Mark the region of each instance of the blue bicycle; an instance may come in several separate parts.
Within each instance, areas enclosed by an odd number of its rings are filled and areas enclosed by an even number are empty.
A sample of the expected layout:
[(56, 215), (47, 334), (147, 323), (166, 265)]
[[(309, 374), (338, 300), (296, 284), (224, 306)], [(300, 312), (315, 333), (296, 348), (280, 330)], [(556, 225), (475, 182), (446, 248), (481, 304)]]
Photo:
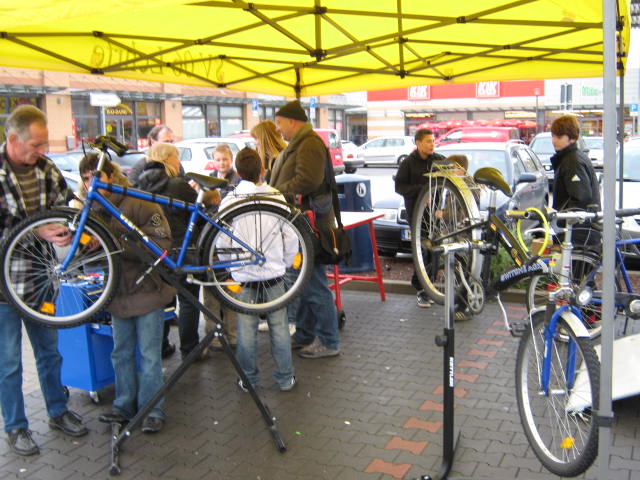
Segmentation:
[[(20, 222), (5, 236), (0, 247), (0, 284), (6, 300), (26, 319), (49, 327), (60, 328), (72, 327), (87, 322), (101, 314), (115, 295), (121, 268), (122, 238), (118, 238), (90, 211), (96, 201), (125, 227), (129, 234), (155, 260), (146, 273), (155, 268), (165, 268), (176, 276), (211, 288), (223, 304), (237, 311), (253, 314), (267, 313), (284, 307), (300, 293), (308, 280), (314, 259), (311, 229), (305, 215), (293, 206), (269, 197), (248, 197), (210, 216), (202, 202), (205, 192), (223, 185), (226, 181), (191, 173), (186, 176), (200, 185), (200, 191), (194, 204), (100, 181), (99, 172), (108, 148), (118, 151), (127, 149), (111, 137), (99, 137), (94, 147), (102, 151), (98, 171), (92, 179), (85, 204), (81, 210), (66, 207), (40, 212)], [(190, 219), (181, 247), (176, 251), (166, 251), (153, 242), (103, 195), (102, 190), (188, 211)], [(298, 246), (290, 268), (272, 268), (268, 255), (270, 248), (283, 244), (283, 232), (295, 236)], [(46, 241), (39, 235), (40, 229), (52, 224), (66, 226), (72, 242), (64, 248)], [(263, 287), (271, 286), (276, 282), (284, 282), (283, 294), (275, 299), (262, 294)], [(194, 240), (197, 223), (205, 226)], [(244, 289), (252, 292), (252, 296), (238, 295)], [(197, 261), (188, 264), (186, 259), (195, 257)]]

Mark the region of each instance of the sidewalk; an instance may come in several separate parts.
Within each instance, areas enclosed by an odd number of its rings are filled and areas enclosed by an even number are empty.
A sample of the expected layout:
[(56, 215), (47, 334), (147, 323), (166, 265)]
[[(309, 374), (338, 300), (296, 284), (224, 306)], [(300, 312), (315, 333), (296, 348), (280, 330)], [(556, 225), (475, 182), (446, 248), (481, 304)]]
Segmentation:
[[(377, 293), (345, 288), (342, 301), (348, 319), (341, 333), (342, 356), (320, 360), (293, 359), (299, 383), (291, 393), (280, 393), (269, 373), (274, 368), (268, 352), (268, 334), (260, 334), (260, 360), (262, 379), (258, 392), (278, 420), (277, 426), (289, 451), (278, 454), (271, 436), (251, 398), (237, 389), (235, 372), (225, 355), (217, 352), (210, 359), (192, 366), (168, 395), (164, 404), (168, 420), (162, 433), (152, 436), (136, 432), (123, 444), (121, 479), (354, 480), (412, 479), (427, 474), (436, 477), (440, 468), (442, 448), (442, 350), (435, 345), (434, 337), (442, 331), (443, 307), (417, 308), (413, 294), (388, 293), (387, 302), (381, 302)], [(514, 389), (516, 341), (503, 328), (496, 303), (488, 305), (482, 314), (470, 321), (456, 324), (456, 424), (462, 433), (450, 478), (543, 479), (557, 478), (543, 469), (526, 442), (518, 416)], [(70, 407), (83, 415), (91, 433), (85, 437), (73, 440), (49, 429), (30, 354), (25, 352), (25, 387), (28, 416), (42, 454), (27, 459), (13, 455), (3, 441), (0, 447), (0, 479), (60, 479), (109, 478), (110, 428), (96, 420), (100, 413), (109, 409), (114, 394), (111, 386), (100, 391), (102, 405), (95, 405), (84, 391), (71, 389)], [(636, 397), (614, 403), (615, 416), (609, 479), (640, 480), (640, 408)], [(514, 320), (524, 314), (523, 304), (510, 303), (506, 310)], [(178, 354), (164, 362), (170, 372), (180, 363)], [(580, 478), (596, 479), (597, 463)], [(174, 327), (171, 333), (175, 341), (178, 333)]]

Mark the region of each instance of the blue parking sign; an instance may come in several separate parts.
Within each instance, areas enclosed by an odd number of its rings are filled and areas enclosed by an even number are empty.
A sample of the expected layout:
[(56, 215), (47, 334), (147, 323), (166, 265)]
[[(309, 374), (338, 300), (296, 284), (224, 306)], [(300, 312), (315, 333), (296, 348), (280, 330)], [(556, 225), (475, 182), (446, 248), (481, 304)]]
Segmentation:
[(638, 105), (637, 103), (635, 104), (630, 104), (629, 107), (629, 112), (630, 116), (638, 116)]

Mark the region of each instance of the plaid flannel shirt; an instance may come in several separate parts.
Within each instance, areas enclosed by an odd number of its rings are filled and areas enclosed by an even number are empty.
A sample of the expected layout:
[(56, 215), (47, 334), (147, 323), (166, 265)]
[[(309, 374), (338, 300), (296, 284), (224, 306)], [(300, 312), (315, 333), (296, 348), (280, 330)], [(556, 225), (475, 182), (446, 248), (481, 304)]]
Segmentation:
[[(26, 208), (17, 179), (8, 164), (6, 144), (2, 144), (0, 150), (0, 239), (3, 239), (10, 229), (27, 216)], [(63, 176), (53, 162), (46, 157), (41, 156), (35, 166), (36, 177), (38, 182), (40, 210), (45, 210), (57, 205), (64, 205), (67, 186)], [(25, 271), (29, 266), (30, 258), (19, 259), (14, 258), (11, 271)], [(18, 290), (28, 291), (29, 285), (15, 285)], [(0, 303), (4, 299), (0, 295)]]

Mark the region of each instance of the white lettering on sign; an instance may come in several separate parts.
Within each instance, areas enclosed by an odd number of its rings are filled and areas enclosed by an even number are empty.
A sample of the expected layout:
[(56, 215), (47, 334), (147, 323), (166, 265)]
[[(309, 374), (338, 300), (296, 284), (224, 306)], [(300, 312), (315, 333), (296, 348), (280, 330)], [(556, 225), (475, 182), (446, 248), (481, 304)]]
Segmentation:
[(422, 85), (420, 86), (413, 86), (408, 88), (408, 100), (430, 100), (430, 85)]
[(478, 82), (476, 85), (476, 97), (491, 98), (495, 98), (500, 96), (500, 81), (488, 81), (486, 82)]

